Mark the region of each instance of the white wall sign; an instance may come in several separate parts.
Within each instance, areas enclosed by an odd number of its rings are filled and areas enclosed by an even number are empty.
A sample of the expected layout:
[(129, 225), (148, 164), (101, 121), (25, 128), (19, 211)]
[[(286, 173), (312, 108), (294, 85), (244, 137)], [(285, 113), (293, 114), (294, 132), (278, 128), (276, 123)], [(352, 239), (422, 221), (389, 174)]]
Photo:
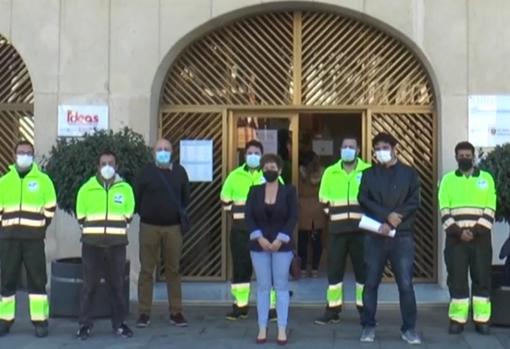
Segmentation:
[(185, 169), (191, 182), (211, 182), (213, 179), (213, 140), (181, 140), (179, 148), (180, 150), (180, 163)]
[(108, 105), (60, 105), (58, 108), (58, 136), (65, 137), (80, 137), (87, 133), (92, 133), (96, 130), (104, 129), (108, 128)]
[(510, 142), (510, 95), (474, 95), (469, 97), (469, 141), (477, 147), (492, 147)]
[(277, 154), (278, 152), (278, 139), (277, 130), (267, 129), (258, 129), (255, 131), (257, 140), (261, 142), (264, 148), (264, 153), (268, 153)]

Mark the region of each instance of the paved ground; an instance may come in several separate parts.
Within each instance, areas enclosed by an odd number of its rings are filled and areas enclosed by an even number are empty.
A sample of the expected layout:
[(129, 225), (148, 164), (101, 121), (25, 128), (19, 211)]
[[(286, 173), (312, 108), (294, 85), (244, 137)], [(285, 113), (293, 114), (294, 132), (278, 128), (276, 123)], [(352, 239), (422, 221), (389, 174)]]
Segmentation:
[[(91, 339), (85, 342), (79, 342), (74, 337), (77, 325), (74, 319), (52, 319), (50, 326), (50, 337), (43, 339), (34, 338), (32, 327), (28, 320), (26, 306), (21, 299), (26, 297), (21, 294), (17, 321), (9, 335), (0, 339), (0, 348), (5, 349), (88, 348), (175, 348), (200, 349), (233, 348), (237, 349), (258, 348), (277, 348), (275, 341), (276, 325), (272, 325), (269, 330), (271, 341), (264, 345), (253, 344), (257, 330), (255, 308), (250, 314), (249, 319), (237, 322), (224, 321), (223, 315), (229, 308), (222, 306), (205, 306), (188, 305), (185, 312), (190, 324), (188, 328), (176, 328), (168, 325), (166, 307), (163, 302), (156, 305), (153, 316), (153, 323), (149, 328), (141, 330), (135, 329), (135, 336), (130, 339), (115, 338), (111, 333), (109, 320), (97, 320)], [(323, 348), (369, 349), (374, 348), (409, 348), (410, 346), (402, 342), (399, 337), (400, 316), (397, 308), (393, 305), (382, 305), (378, 317), (377, 342), (370, 344), (361, 344), (358, 340), (359, 330), (357, 310), (350, 307), (343, 312), (341, 325), (321, 326), (312, 324), (312, 319), (321, 313), (322, 309), (317, 307), (294, 306), (291, 310), (289, 328), (290, 332), (288, 348), (318, 349)], [(424, 341), (422, 348), (446, 349), (467, 348), (493, 349), (510, 348), (510, 328), (493, 328), (492, 335), (484, 337), (477, 334), (470, 325), (462, 336), (449, 336), (446, 331), (447, 322), (445, 306), (422, 305), (419, 309), (419, 332), (423, 335)], [(135, 320), (135, 314), (131, 314), (128, 324), (133, 325)]]

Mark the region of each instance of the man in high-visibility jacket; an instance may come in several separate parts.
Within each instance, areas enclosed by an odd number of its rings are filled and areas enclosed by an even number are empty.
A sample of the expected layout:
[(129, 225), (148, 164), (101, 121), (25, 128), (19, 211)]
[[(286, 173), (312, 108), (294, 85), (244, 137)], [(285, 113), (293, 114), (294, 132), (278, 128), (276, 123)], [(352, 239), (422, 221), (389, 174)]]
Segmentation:
[[(233, 310), (225, 316), (229, 320), (245, 319), (247, 317), (250, 292), (250, 283), (252, 275), (252, 267), (249, 248), (249, 233), (245, 224), (245, 204), (250, 188), (255, 185), (264, 183), (264, 178), (260, 166), (260, 161), (263, 151), (263, 145), (254, 139), (246, 143), (245, 150), (245, 159), (246, 163), (235, 169), (229, 174), (223, 185), (220, 196), (224, 209), (232, 213), (232, 226), (230, 234), (230, 246), (232, 258), (233, 272), (233, 276), (231, 286), (231, 292), (234, 298)], [(271, 307), (269, 317), (273, 322), (276, 318), (275, 304), (277, 300), (273, 289), (271, 292)]]
[(34, 164), (34, 149), (32, 144), (26, 141), (21, 141), (16, 146), (16, 163), (10, 166), (8, 172), (0, 178), (0, 215), (1, 219), (0, 238), (1, 295), (0, 306), (0, 336), (7, 334), (15, 318), (15, 294), (22, 265), (25, 265), (27, 273), (27, 287), (29, 295), (29, 302), (30, 316), (35, 328), (35, 336), (40, 337), (48, 336), (48, 326), (49, 306), (46, 291), (47, 276), (44, 238), (46, 230), (54, 215), (56, 207), (56, 196), (52, 180)]
[(357, 198), (363, 171), (371, 166), (359, 158), (359, 146), (356, 138), (349, 136), (342, 139), (341, 154), (341, 160), (326, 169), (322, 177), (319, 193), (319, 200), (325, 205), (325, 209), (329, 217), (328, 242), (328, 273), (327, 306), (324, 314), (315, 320), (316, 324), (338, 323), (343, 301), (343, 281), (347, 258), (349, 254), (353, 266), (356, 282), (355, 298), (358, 309), (362, 307), (362, 295), (365, 278), (363, 255), (363, 243), (364, 235), (358, 227), (362, 214)]
[(82, 249), (83, 283), (80, 306), (78, 338), (82, 340), (88, 339), (93, 325), (92, 320), (92, 307), (93, 297), (103, 274), (110, 291), (110, 299), (112, 310), (112, 327), (116, 335), (123, 337), (131, 337), (134, 333), (124, 322), (127, 316), (126, 301), (123, 290), (125, 266), (126, 262), (127, 231), (133, 215), (135, 206), (134, 194), (131, 186), (117, 174), (117, 157), (112, 151), (104, 151), (99, 155), (98, 173), (83, 184), (78, 193), (76, 207), (76, 216), (82, 228)]
[(474, 167), (474, 146), (468, 142), (460, 142), (455, 148), (455, 154), (458, 165), (458, 169), (444, 175), (439, 188), (439, 202), (443, 226), (446, 233), (446, 239), (444, 252), (448, 275), (447, 280), (451, 298), (449, 309), (449, 315), (450, 321), (449, 332), (453, 334), (461, 334), (468, 319), (470, 303), (470, 292), (468, 280), (468, 271), (471, 276), (472, 284), (471, 291), (472, 295), (473, 317), (477, 332), (484, 334), (490, 333), (488, 324), (491, 314), (490, 292), (491, 286), (491, 268), (492, 258), (491, 231), (494, 221), (496, 205), (496, 192), (493, 177), (489, 173)]

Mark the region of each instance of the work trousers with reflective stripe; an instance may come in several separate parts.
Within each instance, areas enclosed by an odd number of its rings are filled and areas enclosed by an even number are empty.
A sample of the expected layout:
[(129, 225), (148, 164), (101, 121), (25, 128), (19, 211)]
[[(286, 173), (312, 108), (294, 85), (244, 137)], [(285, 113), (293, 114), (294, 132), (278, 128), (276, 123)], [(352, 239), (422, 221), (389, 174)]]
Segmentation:
[(457, 322), (463, 323), (467, 322), (469, 304), (470, 292), (468, 277), (468, 272), (472, 280), (471, 291), (471, 295), (473, 298), (473, 316), (475, 321), (483, 323), (488, 321), (490, 317), (490, 305), (489, 300), (491, 289), (491, 269), (492, 257), (491, 234), (478, 234), (471, 242), (463, 242), (455, 236), (448, 236), (446, 240), (444, 254), (448, 274), (447, 281), (452, 302), (451, 302), (449, 315), (451, 319)]
[(250, 290), (250, 283), (253, 271), (249, 247), (249, 232), (245, 229), (238, 227), (233, 227), (230, 236), (230, 246), (231, 250), (233, 271), (232, 280), (232, 295), (234, 296), (235, 302), (238, 306), (243, 307), (248, 305)]
[(14, 299), (21, 271), (22, 265), (25, 266), (27, 278), (27, 291), (29, 295), (29, 303), (31, 319), (35, 324), (47, 322), (49, 313), (48, 301), (46, 291), (47, 276), (46, 271), (45, 245), (43, 239), (0, 239), (0, 262), (1, 284), (0, 321), (14, 322), (15, 304)]
[(112, 328), (117, 330), (124, 321), (127, 315), (126, 302), (123, 289), (126, 258), (126, 246), (122, 245), (107, 247), (100, 247), (86, 244), (82, 244), (83, 287), (81, 292), (79, 321), (80, 325), (92, 326), (93, 299), (101, 280), (101, 276), (104, 274), (106, 283), (110, 294), (110, 302), (112, 310)]
[(347, 257), (349, 256), (352, 264), (357, 286), (356, 295), (356, 304), (362, 307), (362, 288), (365, 282), (365, 277), (364, 256), (363, 252), (364, 248), (364, 234), (361, 232), (348, 233), (328, 234), (328, 281), (329, 285), (328, 292), (328, 307), (339, 310), (342, 305), (343, 291), (342, 287), (347, 261)]

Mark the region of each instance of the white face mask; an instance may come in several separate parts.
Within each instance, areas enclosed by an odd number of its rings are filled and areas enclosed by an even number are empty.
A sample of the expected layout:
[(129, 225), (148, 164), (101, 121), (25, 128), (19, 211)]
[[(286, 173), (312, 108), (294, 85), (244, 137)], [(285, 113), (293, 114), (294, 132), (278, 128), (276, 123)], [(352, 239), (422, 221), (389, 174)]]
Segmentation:
[(104, 179), (109, 180), (115, 175), (115, 170), (112, 166), (108, 165), (106, 165), (102, 167), (100, 171), (101, 175)]
[(17, 154), (16, 157), (16, 163), (19, 168), (24, 169), (30, 167), (33, 163), (33, 157), (32, 155), (22, 154)]
[(391, 150), (380, 150), (375, 152), (376, 158), (379, 163), (384, 164), (385, 164), (391, 161), (392, 159), (392, 157)]

